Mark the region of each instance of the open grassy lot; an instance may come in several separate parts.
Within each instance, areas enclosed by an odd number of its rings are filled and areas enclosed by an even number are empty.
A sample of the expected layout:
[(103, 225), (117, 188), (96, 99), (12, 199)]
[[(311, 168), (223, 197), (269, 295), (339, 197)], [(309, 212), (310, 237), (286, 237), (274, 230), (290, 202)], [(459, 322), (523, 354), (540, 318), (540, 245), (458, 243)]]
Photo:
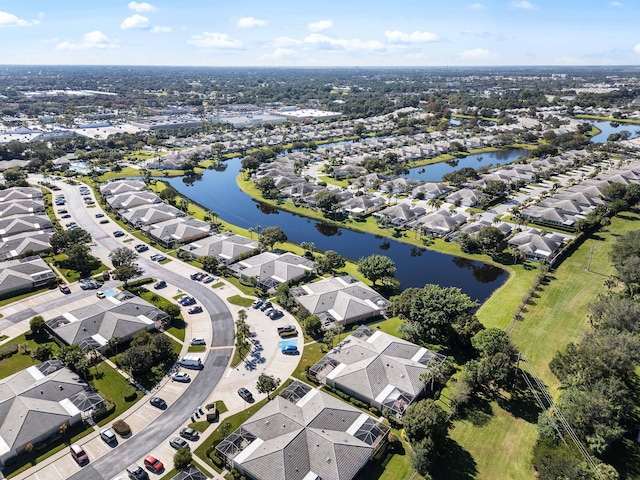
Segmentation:
[(255, 299), (239, 296), (241, 295), (235, 295), (227, 298), (227, 301), (232, 304), (243, 307), (247, 307), (251, 306)]
[[(68, 283), (72, 283), (77, 281), (83, 277), (80, 272), (70, 268), (67, 264), (68, 256), (62, 253), (55, 255), (49, 255), (44, 257), (45, 261), (54, 265), (63, 276)], [(94, 276), (106, 270), (110, 269), (96, 258), (88, 264), (90, 269), (86, 276)]]
[(640, 124), (640, 120), (632, 119), (617, 118), (604, 116), (590, 115), (585, 114), (575, 115), (576, 118), (592, 120), (599, 121), (604, 121), (622, 123), (636, 124)]
[[(552, 394), (557, 394), (558, 382), (547, 367), (556, 351), (564, 349), (569, 342), (579, 341), (587, 326), (587, 305), (607, 289), (602, 282), (613, 272), (608, 256), (616, 237), (628, 231), (640, 229), (640, 215), (627, 213), (613, 219), (611, 226), (587, 240), (569, 257), (551, 272), (551, 281), (541, 289), (521, 321), (516, 322), (511, 331), (513, 341), (529, 360)], [(470, 420), (456, 421), (452, 433), (453, 438), (472, 458), (477, 466), (477, 479), (535, 479), (529, 463), (537, 436), (535, 418), (519, 416), (504, 409), (497, 402), (491, 402)], [(590, 271), (585, 271), (593, 249)], [(485, 319), (491, 316), (484, 310)], [(441, 398), (446, 401), (446, 390)], [(523, 293), (518, 288), (518, 296)]]

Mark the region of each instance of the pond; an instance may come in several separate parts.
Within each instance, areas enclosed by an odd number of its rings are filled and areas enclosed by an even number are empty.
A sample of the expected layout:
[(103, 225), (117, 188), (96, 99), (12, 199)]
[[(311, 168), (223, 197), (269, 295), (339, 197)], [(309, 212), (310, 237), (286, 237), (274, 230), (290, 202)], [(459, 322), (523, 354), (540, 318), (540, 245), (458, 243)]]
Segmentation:
[(495, 166), (502, 165), (514, 162), (520, 157), (528, 157), (530, 153), (529, 150), (523, 149), (513, 148), (483, 153), (472, 154), (461, 158), (446, 162), (442, 162), (414, 168), (410, 169), (408, 174), (403, 176), (407, 178), (417, 179), (430, 182), (440, 182), (444, 174), (466, 167), (477, 169), (486, 166)]
[(631, 134), (629, 138), (634, 138), (640, 136), (640, 125), (625, 123), (619, 123), (615, 126), (611, 126), (611, 122), (603, 121), (587, 121), (602, 131), (600, 133), (590, 138), (592, 143), (602, 143), (606, 142), (609, 135), (613, 133), (619, 133), (626, 130)]
[(240, 190), (235, 180), (240, 167), (240, 159), (236, 158), (226, 162), (227, 168), (223, 170), (208, 170), (203, 173), (200, 180), (193, 181), (183, 178), (166, 179), (176, 190), (217, 213), (221, 219), (239, 226), (256, 230), (269, 226), (276, 225), (282, 228), (290, 240), (297, 243), (313, 242), (319, 250), (333, 250), (345, 257), (354, 260), (376, 253), (388, 256), (394, 260), (398, 271), (396, 277), (401, 283), (402, 288), (421, 287), (428, 283), (434, 283), (444, 286), (457, 286), (474, 299), (483, 301), (506, 280), (507, 274), (504, 270), (487, 264), (435, 252), (388, 239), (337, 227), (279, 210), (254, 201)]

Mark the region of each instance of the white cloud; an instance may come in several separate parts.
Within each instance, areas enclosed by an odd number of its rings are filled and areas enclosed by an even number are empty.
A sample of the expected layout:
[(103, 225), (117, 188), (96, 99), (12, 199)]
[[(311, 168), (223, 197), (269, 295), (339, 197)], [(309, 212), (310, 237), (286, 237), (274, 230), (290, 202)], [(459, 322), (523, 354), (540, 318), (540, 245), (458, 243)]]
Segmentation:
[(475, 48), (477, 49), (466, 50), (460, 53), (459, 56), (468, 59), (475, 59), (487, 57), (489, 55), (489, 51), (479, 48)]
[(171, 27), (165, 26), (154, 26), (151, 31), (153, 33), (169, 33), (172, 31)]
[(66, 41), (59, 43), (56, 47), (57, 50), (75, 50), (98, 49), (113, 48), (117, 46), (110, 41), (108, 37), (100, 31), (96, 30), (88, 33), (83, 36), (83, 41), (80, 43), (75, 43)]
[(528, 10), (533, 10), (538, 8), (533, 4), (526, 0), (524, 0), (517, 2), (513, 2), (511, 5), (515, 8), (523, 9)]
[(299, 40), (290, 37), (282, 36), (284, 37), (279, 37), (275, 39), (272, 43), (273, 46), (277, 48), (285, 48), (300, 45), (302, 42)]
[(257, 19), (253, 17), (242, 17), (237, 21), (237, 26), (241, 28), (249, 28), (266, 26), (268, 22), (265, 20)]
[(154, 6), (148, 3), (144, 2), (138, 3), (140, 2), (138, 2), (133, 1), (128, 4), (128, 8), (133, 11), (140, 13), (147, 12), (152, 12), (158, 10)]
[(39, 24), (40, 22), (39, 20), (35, 20), (29, 21), (19, 18), (15, 15), (4, 11), (0, 11), (0, 27), (7, 26), (30, 26)]
[(297, 52), (293, 49), (283, 48), (277, 48), (273, 53), (272, 58), (277, 59), (281, 59), (294, 56)]
[(334, 24), (332, 20), (328, 19), (326, 20), (322, 20), (315, 22), (314, 22), (307, 24), (307, 28), (311, 31), (314, 32), (318, 32), (331, 28)]
[(633, 49), (634, 52), (639, 53), (640, 53), (640, 44), (637, 44)]
[(359, 39), (334, 39), (318, 33), (314, 33), (307, 36), (303, 41), (308, 44), (317, 45), (321, 47), (332, 49), (350, 51), (379, 51), (384, 49), (385, 47), (381, 42), (373, 40), (367, 41), (363, 41)]
[(148, 18), (138, 14), (135, 14), (122, 21), (120, 28), (124, 30), (133, 29), (145, 29), (149, 27), (149, 20)]
[(423, 32), (415, 31), (409, 34), (401, 31), (385, 31), (384, 34), (388, 41), (395, 43), (423, 43), (436, 41), (438, 38), (436, 34), (429, 32)]
[(229, 37), (228, 34), (213, 32), (204, 32), (200, 35), (192, 35), (186, 43), (202, 48), (238, 49), (242, 47), (242, 42), (239, 40), (235, 40)]
[(617, 1), (612, 1), (611, 4), (611, 6), (617, 7), (621, 7), (622, 5), (622, 3)]
[(469, 6), (470, 9), (485, 9), (486, 7), (487, 6), (481, 3), (474, 3)]

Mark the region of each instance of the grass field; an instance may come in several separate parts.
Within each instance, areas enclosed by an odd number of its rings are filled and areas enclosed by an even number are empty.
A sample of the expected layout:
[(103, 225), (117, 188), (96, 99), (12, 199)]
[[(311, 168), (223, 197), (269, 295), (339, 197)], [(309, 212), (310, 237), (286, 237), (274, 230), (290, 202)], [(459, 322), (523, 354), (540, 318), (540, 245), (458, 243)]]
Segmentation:
[(127, 403), (124, 399), (124, 390), (131, 385), (126, 379), (105, 362), (102, 362), (96, 366), (90, 369), (88, 381), (91, 386), (97, 390), (106, 399), (115, 404), (116, 407), (113, 413), (99, 422), (99, 426), (104, 426), (116, 418), (144, 397), (140, 391), (135, 400)]
[[(640, 215), (627, 213), (613, 219), (611, 226), (587, 240), (569, 257), (551, 272), (551, 281), (541, 289), (521, 321), (516, 322), (511, 331), (511, 336), (516, 346), (527, 358), (552, 394), (558, 394), (558, 382), (547, 366), (556, 352), (564, 349), (569, 342), (579, 341), (587, 326), (587, 307), (598, 295), (607, 291), (602, 282), (613, 272), (608, 256), (616, 237), (628, 231), (640, 229)], [(496, 401), (484, 406), (486, 410), (475, 416), (474, 420), (456, 421), (451, 436), (472, 458), (476, 465), (478, 479), (534, 479), (530, 464), (532, 449), (537, 439), (535, 419), (516, 415), (504, 409)], [(498, 310), (492, 313), (482, 307), (483, 323), (500, 314)], [(513, 295), (522, 295), (522, 290), (510, 286), (508, 291), (514, 290)], [(590, 271), (586, 269), (593, 248)], [(495, 308), (500, 306), (496, 301)]]
[(41, 363), (40, 361), (31, 357), (30, 353), (34, 351), (37, 346), (48, 343), (53, 346), (53, 355), (54, 357), (59, 347), (46, 335), (42, 335), (35, 337), (29, 334), (24, 334), (11, 340), (0, 348), (5, 348), (8, 344), (13, 343), (20, 345), (26, 344), (26, 351), (20, 348), (18, 352), (6, 358), (0, 360), (0, 378), (4, 378), (32, 366)]

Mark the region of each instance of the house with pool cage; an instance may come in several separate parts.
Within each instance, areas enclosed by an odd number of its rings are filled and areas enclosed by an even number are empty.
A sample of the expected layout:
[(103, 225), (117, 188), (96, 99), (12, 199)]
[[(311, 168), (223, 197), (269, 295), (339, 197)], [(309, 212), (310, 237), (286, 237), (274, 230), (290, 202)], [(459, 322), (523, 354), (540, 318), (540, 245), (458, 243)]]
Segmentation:
[(311, 368), (309, 373), (320, 382), (342, 391), (381, 410), (388, 409), (397, 416), (402, 416), (409, 405), (425, 393), (428, 386), (420, 380), (420, 376), (444, 361), (447, 357), (402, 339), (365, 326), (361, 326), (347, 337)]
[(217, 455), (229, 469), (235, 469), (247, 478), (265, 480), (296, 480), (329, 479), (352, 480), (384, 443), (389, 428), (370, 415), (330, 395), (299, 381), (294, 381), (279, 395), (269, 402), (236, 430), (216, 446)]

